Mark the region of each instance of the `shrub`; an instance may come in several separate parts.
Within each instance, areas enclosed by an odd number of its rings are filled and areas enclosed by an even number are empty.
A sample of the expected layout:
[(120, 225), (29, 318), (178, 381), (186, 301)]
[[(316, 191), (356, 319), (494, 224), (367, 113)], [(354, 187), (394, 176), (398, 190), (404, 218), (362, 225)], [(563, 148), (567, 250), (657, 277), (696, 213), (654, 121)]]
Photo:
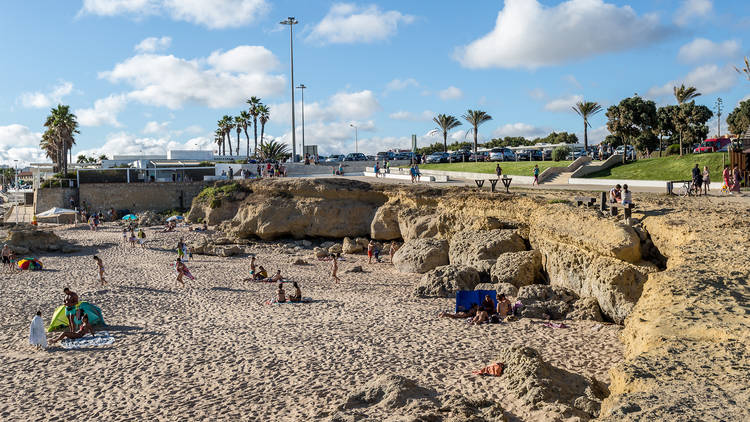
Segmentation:
[(215, 209), (220, 207), (222, 203), (221, 199), (212, 199), (210, 203), (210, 207), (211, 209)]
[(669, 145), (666, 149), (666, 154), (669, 155), (676, 155), (680, 153), (680, 148), (679, 144), (671, 144), (673, 145)]
[(571, 148), (566, 146), (558, 146), (553, 150), (552, 155), (552, 159), (555, 161), (560, 161), (565, 160), (568, 155), (572, 152)]

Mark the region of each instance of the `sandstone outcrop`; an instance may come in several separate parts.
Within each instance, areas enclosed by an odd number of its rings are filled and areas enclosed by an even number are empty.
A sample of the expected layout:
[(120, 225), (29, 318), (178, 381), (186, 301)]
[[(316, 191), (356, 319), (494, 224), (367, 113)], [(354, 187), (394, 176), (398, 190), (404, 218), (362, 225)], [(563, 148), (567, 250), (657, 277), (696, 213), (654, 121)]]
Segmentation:
[(577, 295), (570, 290), (559, 286), (537, 285), (530, 285), (519, 288), (517, 299), (524, 304), (521, 313), (522, 317), (546, 319), (564, 319), (568, 313), (573, 309), (574, 304), (578, 299)]
[(385, 204), (377, 209), (370, 225), (370, 238), (377, 240), (393, 240), (402, 238), (398, 218), (398, 208), (391, 204)]
[(393, 263), (396, 269), (401, 272), (410, 273), (425, 273), (437, 267), (449, 264), (448, 251), (448, 242), (444, 240), (434, 239), (414, 239), (408, 241), (394, 254)]
[(194, 254), (227, 257), (239, 255), (247, 253), (246, 248), (240, 245), (231, 244), (229, 239), (224, 237), (214, 238), (215, 239), (204, 237), (190, 245), (190, 249)]
[(18, 255), (23, 255), (32, 252), (54, 252), (71, 253), (80, 250), (75, 246), (70, 244), (62, 239), (51, 231), (43, 230), (19, 225), (14, 227), (9, 230), (7, 236), (2, 243), (6, 244)]
[(466, 265), (471, 266), (483, 273), (488, 273), (501, 255), (510, 252), (524, 251), (526, 246), (522, 238), (513, 230), (505, 230), (500, 229), (484, 231), (462, 231), (454, 234), (450, 241), (449, 256), (451, 265)]
[(355, 241), (348, 237), (344, 237), (342, 245), (342, 252), (346, 254), (355, 254), (361, 252), (364, 248)]
[(529, 251), (513, 252), (505, 253), (499, 256), (490, 270), (491, 281), (496, 284), (507, 283), (511, 284), (518, 288), (543, 281), (542, 268), (542, 256), (540, 252), (536, 250)]
[(502, 294), (509, 298), (516, 298), (518, 294), (518, 288), (510, 283), (500, 283), (496, 284), (490, 283), (480, 283), (474, 287), (474, 290), (495, 290), (498, 296)]
[(424, 274), (415, 288), (415, 294), (420, 297), (455, 297), (456, 291), (463, 290), (473, 290), (480, 280), (479, 273), (472, 267), (456, 265), (445, 265), (436, 268)]

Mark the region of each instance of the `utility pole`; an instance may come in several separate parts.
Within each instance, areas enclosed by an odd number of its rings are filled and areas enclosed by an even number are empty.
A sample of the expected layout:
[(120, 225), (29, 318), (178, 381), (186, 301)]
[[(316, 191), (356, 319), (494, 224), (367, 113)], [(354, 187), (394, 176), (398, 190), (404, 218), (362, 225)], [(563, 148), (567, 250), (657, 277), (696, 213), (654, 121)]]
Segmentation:
[(297, 162), (296, 151), (296, 140), (295, 109), (294, 90), (295, 92), (294, 78), (293, 55), (293, 26), (299, 22), (293, 17), (288, 17), (285, 21), (281, 21), (280, 24), (287, 25), (290, 27), (290, 52), (291, 74), (291, 112), (292, 134), (292, 162)]
[(721, 138), (721, 120), (723, 101), (721, 97), (719, 97), (716, 101), (717, 118), (718, 132), (718, 138)]
[(355, 153), (358, 153), (358, 127), (353, 124), (350, 124), (350, 127), (353, 127), (355, 130)]
[(308, 88), (304, 84), (300, 84), (300, 85), (296, 87), (301, 90), (301, 101), (302, 111), (301, 115), (302, 119), (302, 149), (301, 154), (306, 155), (305, 152), (305, 132), (304, 111), (304, 89)]

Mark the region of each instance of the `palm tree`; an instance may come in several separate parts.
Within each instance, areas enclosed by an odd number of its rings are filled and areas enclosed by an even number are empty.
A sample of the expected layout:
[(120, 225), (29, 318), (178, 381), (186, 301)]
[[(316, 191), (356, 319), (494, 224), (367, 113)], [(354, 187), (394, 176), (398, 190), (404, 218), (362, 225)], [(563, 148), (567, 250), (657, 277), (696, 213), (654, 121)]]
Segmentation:
[(222, 152), (222, 148), (224, 145), (224, 139), (223, 132), (221, 129), (217, 129), (214, 134), (215, 136), (214, 140), (215, 142), (218, 146), (219, 155), (223, 155)]
[(750, 80), (750, 58), (746, 57), (745, 57), (744, 61), (745, 67), (743, 68), (739, 68), (735, 67), (736, 71), (741, 74), (744, 73), (748, 80)]
[(60, 171), (61, 160), (60, 159), (59, 145), (55, 139), (52, 129), (47, 129), (43, 134), (40, 143), (40, 148), (45, 151), (47, 157), (53, 161), (53, 171), (55, 170)]
[(261, 142), (260, 153), (261, 157), (265, 160), (280, 160), (287, 157), (289, 155), (288, 150), (288, 145), (283, 143), (277, 142), (276, 140), (272, 140), (267, 143)]
[[(51, 109), (51, 113), (47, 118), (44, 125), (49, 133), (47, 141), (43, 138), (42, 143), (48, 142), (54, 146), (55, 154), (57, 158), (57, 165), (65, 176), (67, 174), (68, 164), (68, 152), (75, 143), (75, 134), (80, 133), (78, 130), (78, 123), (74, 114), (70, 112), (70, 106), (60, 104), (55, 108)], [(48, 156), (50, 151), (47, 150)]]
[(243, 110), (240, 113), (242, 128), (246, 137), (246, 148), (247, 158), (250, 159), (249, 138), (247, 129), (252, 123), (251, 119), (253, 117), (247, 111)]
[(451, 115), (439, 114), (432, 120), (438, 125), (438, 129), (442, 131), (444, 140), (444, 152), (447, 152), (447, 132), (463, 124), (458, 119)]
[(240, 136), (242, 132), (243, 124), (243, 120), (241, 116), (235, 116), (234, 119), (234, 125), (236, 130), (237, 136), (237, 141), (236, 154), (239, 158), (240, 152)]
[(462, 117), (464, 119), (471, 125), (474, 137), (474, 152), (475, 162), (478, 161), (477, 150), (478, 131), (478, 127), (482, 124), (493, 119), (490, 115), (483, 111), (477, 110), (473, 110), (469, 109)]
[[(254, 150), (257, 155), (258, 143), (258, 135), (257, 126), (258, 118), (260, 114), (259, 107), (263, 105), (260, 98), (253, 96), (245, 102), (249, 105), (249, 114), (253, 117), (254, 137), (255, 141)], [(261, 143), (262, 141), (262, 135), (261, 137)]]
[(588, 118), (602, 111), (602, 107), (598, 103), (594, 102), (584, 101), (580, 101), (575, 104), (572, 108), (577, 114), (583, 118), (584, 124), (584, 151), (588, 151), (587, 129), (592, 125), (588, 122)]
[(229, 155), (232, 156), (231, 132), (234, 127), (233, 121), (232, 117), (228, 115), (224, 115), (220, 121), (220, 125), (219, 126), (227, 140), (228, 145), (229, 149)]
[[(264, 128), (270, 117), (270, 107), (263, 104), (260, 104), (257, 108), (258, 114), (258, 118), (261, 124), (261, 145), (263, 145)], [(257, 132), (257, 125), (256, 130)], [(257, 155), (257, 149), (256, 152)], [(257, 142), (256, 145), (257, 147)]]
[(687, 87), (683, 84), (679, 88), (675, 86), (673, 88), (674, 95), (678, 103), (678, 104), (682, 104), (701, 95), (701, 93), (697, 92), (696, 88), (691, 86)]

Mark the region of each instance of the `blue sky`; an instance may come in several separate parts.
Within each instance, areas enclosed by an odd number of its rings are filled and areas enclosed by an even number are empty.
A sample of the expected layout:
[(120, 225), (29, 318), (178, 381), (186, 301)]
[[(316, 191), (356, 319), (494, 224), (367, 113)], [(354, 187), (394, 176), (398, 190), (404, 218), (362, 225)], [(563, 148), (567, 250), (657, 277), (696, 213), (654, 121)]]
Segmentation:
[[(277, 22), (292, 15), (301, 22), (295, 26), (295, 84), (305, 83), (305, 143), (318, 145), (322, 154), (354, 151), (354, 124), (359, 127), (359, 151), (370, 153), (394, 147), (408, 147), (411, 134), (418, 134), (420, 144), (436, 142), (430, 117), (442, 112), (459, 116), (469, 108), (485, 109), (494, 119), (480, 128), (481, 139), (508, 135), (543, 136), (553, 130), (582, 133), (582, 121), (569, 108), (575, 101), (585, 98), (607, 106), (635, 93), (664, 104), (673, 102), (670, 86), (681, 83), (695, 85), (703, 94), (697, 102), (713, 107), (716, 97), (723, 97), (726, 114), (750, 93), (750, 84), (733, 70), (750, 51), (750, 2), (707, 0), (604, 1), (600, 0), (520, 0), (476, 1), (469, 7), (457, 7), (455, 2), (355, 2), (243, 0), (109, 0), (8, 2), (0, 16), (0, 46), (6, 59), (0, 73), (0, 163), (40, 161), (44, 159), (37, 146), (49, 108), (60, 102), (71, 105), (82, 127), (73, 154), (162, 152), (169, 148), (212, 148), (216, 121), (224, 114), (238, 114), (251, 94), (259, 96), (272, 108), (266, 136), (290, 143), (289, 31)], [(595, 143), (607, 136), (603, 112), (592, 120), (591, 138)], [(297, 94), (297, 143), (301, 142), (299, 98)], [(464, 139), (465, 125), (450, 135), (454, 139)]]

